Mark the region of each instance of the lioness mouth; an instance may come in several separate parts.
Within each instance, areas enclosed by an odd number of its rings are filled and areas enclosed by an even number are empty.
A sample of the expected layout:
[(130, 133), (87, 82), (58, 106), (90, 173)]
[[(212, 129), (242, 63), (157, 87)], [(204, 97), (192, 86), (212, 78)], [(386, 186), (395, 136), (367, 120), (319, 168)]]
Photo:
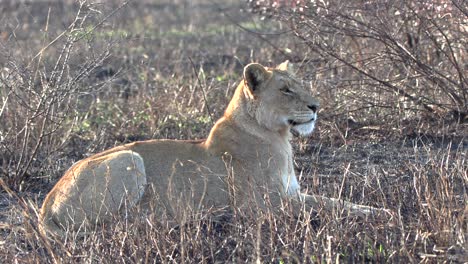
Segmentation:
[(310, 120), (302, 122), (298, 121), (290, 120), (288, 120), (288, 123), (293, 126), (297, 126), (298, 125), (310, 123), (316, 120), (313, 118), (310, 119)]

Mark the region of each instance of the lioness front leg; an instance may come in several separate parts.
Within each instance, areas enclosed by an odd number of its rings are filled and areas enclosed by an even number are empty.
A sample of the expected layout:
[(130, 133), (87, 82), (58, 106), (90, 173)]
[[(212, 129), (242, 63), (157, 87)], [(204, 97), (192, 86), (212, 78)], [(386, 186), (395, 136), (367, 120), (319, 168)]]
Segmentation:
[(322, 196), (316, 195), (310, 195), (301, 193), (299, 197), (301, 201), (305, 203), (307, 209), (312, 209), (316, 211), (322, 207), (328, 211), (338, 210), (339, 211), (343, 210), (347, 212), (352, 216), (364, 217), (372, 215), (385, 215), (389, 216), (390, 214), (388, 210), (379, 208), (375, 208), (370, 206), (360, 205), (345, 201), (340, 199), (330, 198)]

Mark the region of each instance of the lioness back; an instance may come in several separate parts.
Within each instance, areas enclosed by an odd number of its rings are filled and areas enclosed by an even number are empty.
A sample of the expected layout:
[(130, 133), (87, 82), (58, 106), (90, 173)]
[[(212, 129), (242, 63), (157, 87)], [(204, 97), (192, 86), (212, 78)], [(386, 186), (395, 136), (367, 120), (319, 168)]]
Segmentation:
[(94, 223), (111, 220), (122, 210), (129, 210), (138, 203), (157, 209), (154, 214), (170, 218), (179, 218), (182, 211), (181, 206), (185, 207), (196, 208), (202, 200), (208, 206), (228, 205), (228, 193), (222, 192), (224, 183), (222, 177), (227, 174), (224, 165), (220, 157), (212, 155), (204, 148), (202, 141), (151, 140), (126, 144), (92, 156), (78, 162), (69, 169), (47, 196), (41, 210), (41, 217), (46, 229), (56, 229), (52, 232), (59, 234), (64, 230), (75, 230), (86, 227), (90, 223)]

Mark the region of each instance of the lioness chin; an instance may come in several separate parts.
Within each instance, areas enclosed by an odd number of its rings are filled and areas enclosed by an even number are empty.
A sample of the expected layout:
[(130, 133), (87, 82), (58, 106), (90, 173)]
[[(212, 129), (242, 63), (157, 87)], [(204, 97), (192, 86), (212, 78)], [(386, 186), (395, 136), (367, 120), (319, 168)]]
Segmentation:
[(290, 143), (291, 131), (301, 135), (308, 135), (314, 130), (319, 103), (292, 74), (287, 61), (274, 68), (267, 68), (259, 64), (253, 63), (246, 66), (240, 83), (222, 118), (218, 120), (205, 140), (196, 141), (154, 140), (137, 142), (113, 148), (77, 162), (64, 175), (46, 197), (40, 212), (41, 231), (62, 237), (69, 230), (83, 230), (100, 222), (111, 221), (115, 215), (124, 210), (138, 206), (157, 215), (180, 220), (187, 212), (235, 207), (236, 210), (247, 210), (252, 207), (263, 208), (270, 206), (280, 209), (282, 201), (286, 200), (308, 210), (322, 208), (329, 210), (343, 209), (354, 215), (362, 216), (382, 212), (382, 209), (354, 204), (340, 200), (302, 193), (294, 170), (292, 148)]

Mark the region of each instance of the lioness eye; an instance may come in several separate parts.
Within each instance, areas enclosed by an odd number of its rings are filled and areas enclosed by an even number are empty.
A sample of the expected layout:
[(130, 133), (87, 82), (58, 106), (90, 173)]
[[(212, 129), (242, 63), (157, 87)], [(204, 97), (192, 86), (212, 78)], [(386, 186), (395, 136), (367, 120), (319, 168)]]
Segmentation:
[(283, 87), (281, 90), (282, 93), (286, 95), (291, 95), (294, 93), (287, 87)]

